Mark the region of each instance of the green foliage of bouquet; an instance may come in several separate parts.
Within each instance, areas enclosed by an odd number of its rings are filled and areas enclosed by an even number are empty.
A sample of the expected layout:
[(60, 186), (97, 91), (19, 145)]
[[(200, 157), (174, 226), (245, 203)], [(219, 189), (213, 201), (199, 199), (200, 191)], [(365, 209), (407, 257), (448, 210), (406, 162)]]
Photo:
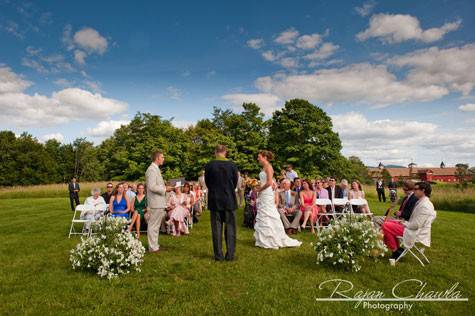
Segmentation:
[(317, 264), (324, 263), (349, 270), (355, 271), (359, 271), (366, 257), (372, 257), (376, 259), (379, 256), (383, 256), (387, 249), (379, 232), (375, 229), (370, 221), (362, 216), (349, 215), (332, 222), (328, 228), (321, 230), (317, 237), (317, 241), (314, 247), (317, 254)]
[(139, 271), (142, 263), (145, 250), (140, 241), (133, 237), (131, 233), (123, 229), (127, 221), (123, 218), (113, 218), (103, 217), (100, 221), (92, 225), (94, 235), (86, 238), (81, 238), (81, 242), (70, 252), (70, 259), (73, 269), (78, 270), (90, 271), (96, 273), (101, 277), (106, 277), (109, 279), (115, 278), (122, 274), (128, 274), (131, 270)]

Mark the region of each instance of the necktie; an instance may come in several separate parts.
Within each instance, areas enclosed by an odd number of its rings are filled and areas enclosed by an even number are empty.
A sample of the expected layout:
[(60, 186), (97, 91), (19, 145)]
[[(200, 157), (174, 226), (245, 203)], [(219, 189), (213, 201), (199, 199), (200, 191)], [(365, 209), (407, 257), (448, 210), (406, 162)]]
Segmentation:
[(286, 191), (286, 203), (287, 207), (290, 207), (290, 191)]

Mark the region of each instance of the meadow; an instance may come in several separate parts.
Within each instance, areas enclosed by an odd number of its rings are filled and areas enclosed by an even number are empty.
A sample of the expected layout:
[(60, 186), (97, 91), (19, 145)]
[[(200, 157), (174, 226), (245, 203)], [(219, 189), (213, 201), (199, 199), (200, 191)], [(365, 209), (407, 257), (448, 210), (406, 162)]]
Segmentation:
[[(439, 291), (448, 289), (455, 284), (463, 297), (469, 297), (469, 302), (414, 302), (410, 311), (390, 311), (389, 314), (446, 315), (471, 315), (474, 309), (475, 271), (473, 261), (475, 250), (473, 231), (475, 215), (439, 209), (433, 228), (432, 247), (426, 251), (432, 263), (424, 268), (411, 257), (406, 257), (395, 267), (390, 266), (386, 258), (377, 261), (367, 260), (359, 273), (352, 273), (317, 264), (312, 244), (317, 238), (307, 231), (296, 236), (305, 243), (298, 249), (264, 250), (253, 246), (252, 230), (242, 227), (238, 228), (237, 261), (219, 263), (213, 262), (208, 211), (203, 214), (199, 223), (193, 227), (190, 236), (178, 238), (161, 236), (162, 251), (158, 254), (146, 254), (141, 272), (128, 275), (116, 280), (108, 281), (89, 273), (72, 271), (69, 261), (69, 250), (75, 246), (80, 237), (66, 238), (72, 214), (64, 185), (43, 186), (0, 190), (0, 211), (4, 220), (0, 222), (1, 239), (0, 250), (0, 315), (92, 315), (202, 315), (349, 315), (358, 314), (381, 315), (389, 313), (381, 309), (368, 309), (350, 302), (316, 302), (316, 298), (331, 295), (331, 288), (319, 289), (319, 284), (325, 280), (340, 279), (351, 281), (354, 286), (353, 294), (358, 290), (382, 291), (390, 298), (392, 286), (405, 279), (417, 279), (427, 283), (425, 290)], [(374, 213), (382, 214), (389, 204), (376, 202), (372, 186), (367, 188), (370, 206)], [(85, 184), (81, 196), (81, 201), (93, 185), (104, 187), (104, 183)], [(413, 285), (404, 289), (405, 293), (417, 293), (419, 287)], [(237, 216), (242, 223), (242, 209)], [(145, 235), (140, 238), (146, 247)], [(434, 199), (439, 198), (436, 190)]]

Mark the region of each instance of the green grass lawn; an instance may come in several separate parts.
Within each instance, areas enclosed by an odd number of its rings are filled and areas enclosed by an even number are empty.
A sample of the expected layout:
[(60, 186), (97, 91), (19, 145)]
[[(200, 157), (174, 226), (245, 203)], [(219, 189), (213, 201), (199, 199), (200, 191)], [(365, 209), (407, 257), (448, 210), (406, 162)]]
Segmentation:
[[(77, 244), (79, 237), (67, 238), (72, 213), (69, 209), (69, 201), (65, 198), (0, 199), (1, 222), (0, 267), (0, 315), (36, 314), (62, 314), (104, 314), (127, 315), (143, 314), (182, 315), (212, 314), (235, 315), (255, 314), (270, 315), (317, 315), (384, 314), (383, 310), (354, 309), (354, 303), (340, 302), (316, 302), (315, 298), (329, 295), (329, 291), (320, 291), (317, 286), (324, 280), (339, 278), (352, 281), (356, 289), (382, 290), (389, 295), (394, 284), (405, 279), (416, 278), (428, 283), (426, 290), (445, 290), (458, 281), (462, 295), (469, 298), (469, 302), (448, 302), (414, 303), (411, 312), (406, 311), (402, 314), (446, 315), (468, 315), (474, 312), (473, 293), (475, 289), (474, 264), (475, 245), (474, 240), (475, 215), (471, 214), (439, 211), (433, 227), (433, 247), (427, 252), (432, 263), (424, 269), (413, 258), (408, 257), (395, 267), (390, 267), (386, 258), (377, 262), (369, 261), (359, 273), (344, 272), (316, 264), (316, 256), (310, 243), (316, 238), (307, 232), (297, 235), (304, 243), (299, 249), (265, 250), (254, 247), (251, 229), (238, 228), (237, 261), (218, 263), (213, 262), (209, 222), (209, 213), (205, 213), (187, 237), (176, 238), (161, 236), (162, 253), (146, 254), (141, 273), (134, 273), (112, 281), (101, 279), (95, 275), (71, 270), (68, 251)], [(388, 206), (374, 201), (369, 201), (373, 211), (380, 213)], [(146, 245), (146, 235), (141, 239)], [(239, 223), (243, 217), (240, 211)]]

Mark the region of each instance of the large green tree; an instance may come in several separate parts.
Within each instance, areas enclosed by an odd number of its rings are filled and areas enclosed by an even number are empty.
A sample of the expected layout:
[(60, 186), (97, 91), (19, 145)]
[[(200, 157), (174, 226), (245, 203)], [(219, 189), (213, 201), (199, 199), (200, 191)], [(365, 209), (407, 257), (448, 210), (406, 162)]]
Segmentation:
[(268, 147), (276, 154), (277, 162), (280, 167), (284, 167), (285, 164), (289, 163), (293, 164), (296, 170), (307, 176), (312, 176), (338, 174), (347, 162), (340, 152), (342, 147), (338, 134), (333, 131), (331, 118), (320, 108), (312, 104), (305, 100), (298, 99), (294, 99), (286, 102), (283, 109), (274, 112), (270, 126), (269, 139)]

